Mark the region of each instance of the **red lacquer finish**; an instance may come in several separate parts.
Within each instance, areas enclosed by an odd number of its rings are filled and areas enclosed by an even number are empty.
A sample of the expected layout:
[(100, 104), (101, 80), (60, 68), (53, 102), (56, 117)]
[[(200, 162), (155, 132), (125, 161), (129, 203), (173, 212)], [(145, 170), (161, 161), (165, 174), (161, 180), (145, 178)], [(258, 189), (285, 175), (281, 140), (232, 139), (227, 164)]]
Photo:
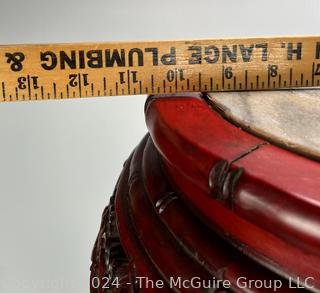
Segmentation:
[[(183, 94), (170, 96), (161, 95), (149, 97), (145, 109), (147, 125), (150, 133), (142, 140), (125, 164), (109, 206), (104, 212), (102, 222), (92, 255), (91, 280), (107, 278), (120, 281), (119, 285), (107, 289), (91, 287), (91, 293), (120, 292), (202, 292), (225, 292), (252, 293), (273, 292), (278, 284), (277, 292), (320, 292), (320, 164), (271, 144), (246, 132), (227, 121), (211, 108), (201, 94)], [(172, 280), (192, 280), (195, 276), (207, 285), (210, 280), (216, 290), (200, 287), (182, 287), (172, 284)], [(144, 277), (150, 280), (162, 282), (163, 286), (159, 288), (137, 282), (137, 277)], [(238, 279), (251, 281), (252, 286), (241, 286)], [(307, 288), (293, 288), (293, 285), (313, 285)], [(222, 281), (231, 284), (224, 288)], [(259, 281), (265, 281), (261, 288)]]
[[(144, 151), (143, 162), (143, 175), (147, 192), (146, 193), (150, 199), (154, 207), (158, 212), (163, 222), (169, 230), (179, 241), (194, 259), (194, 261), (201, 263), (210, 274), (218, 279), (229, 280), (232, 285), (231, 288), (237, 292), (247, 292), (247, 288), (239, 288), (237, 282), (240, 278), (253, 281), (258, 280), (281, 280), (282, 286), (276, 292), (290, 292), (295, 290), (289, 287), (288, 282), (247, 257), (220, 237), (207, 226), (203, 224), (190, 208), (187, 207), (181, 199), (181, 195), (170, 183), (170, 179), (166, 176), (161, 159), (150, 138)], [(252, 292), (259, 292), (256, 288), (252, 288)], [(300, 288), (299, 292), (303, 291)]]
[(300, 277), (300, 281), (312, 275), (319, 288), (320, 272), (319, 244), (320, 236), (319, 192), (320, 188), (320, 165), (316, 162), (269, 144), (247, 133), (223, 119), (208, 106), (206, 102), (198, 97), (182, 96), (149, 99), (146, 109), (146, 121), (153, 140), (166, 162), (167, 170), (175, 184), (183, 193), (184, 200), (195, 209), (203, 220), (221, 233), (232, 242), (245, 248), (246, 253), (256, 259), (261, 263), (285, 276)]

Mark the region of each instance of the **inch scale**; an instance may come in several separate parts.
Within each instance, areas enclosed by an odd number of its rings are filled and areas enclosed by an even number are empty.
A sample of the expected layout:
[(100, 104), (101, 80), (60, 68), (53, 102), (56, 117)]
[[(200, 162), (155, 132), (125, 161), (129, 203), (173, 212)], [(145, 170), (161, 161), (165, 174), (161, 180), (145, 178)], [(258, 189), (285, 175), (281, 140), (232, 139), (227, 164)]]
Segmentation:
[(295, 37), (281, 37), (195, 40), (132, 42), (87, 43), (64, 44), (0, 45), (0, 101), (4, 102), (13, 101), (64, 99), (88, 97), (146, 94), (160, 94), (190, 91), (212, 92), (219, 91), (265, 90), (307, 87), (316, 87), (320, 85), (320, 36), (300, 36)]

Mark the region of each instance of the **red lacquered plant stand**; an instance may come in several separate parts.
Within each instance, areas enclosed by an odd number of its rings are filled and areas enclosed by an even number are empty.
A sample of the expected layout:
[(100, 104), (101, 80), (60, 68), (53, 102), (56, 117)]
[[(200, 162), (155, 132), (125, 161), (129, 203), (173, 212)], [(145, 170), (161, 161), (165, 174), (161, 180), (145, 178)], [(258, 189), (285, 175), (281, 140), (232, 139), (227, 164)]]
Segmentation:
[(149, 131), (125, 163), (110, 203), (103, 213), (102, 222), (92, 255), (91, 278), (91, 293), (118, 292), (193, 292), (320, 292), (320, 163), (270, 143), (266, 140), (247, 132), (220, 116), (202, 94), (153, 95), (148, 98), (145, 108), (146, 121)]

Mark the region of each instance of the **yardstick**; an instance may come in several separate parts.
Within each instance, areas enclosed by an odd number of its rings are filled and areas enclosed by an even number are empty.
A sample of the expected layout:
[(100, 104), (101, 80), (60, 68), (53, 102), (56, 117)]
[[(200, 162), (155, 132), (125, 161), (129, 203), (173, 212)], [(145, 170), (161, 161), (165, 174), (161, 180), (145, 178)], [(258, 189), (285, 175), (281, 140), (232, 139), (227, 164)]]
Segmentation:
[(0, 45), (0, 101), (16, 101), (58, 99), (104, 96), (169, 93), (188, 91), (211, 91), (271, 90), (280, 88), (313, 87), (320, 85), (320, 35), (319, 36), (276, 37), (256, 38), (164, 41), (56, 44)]

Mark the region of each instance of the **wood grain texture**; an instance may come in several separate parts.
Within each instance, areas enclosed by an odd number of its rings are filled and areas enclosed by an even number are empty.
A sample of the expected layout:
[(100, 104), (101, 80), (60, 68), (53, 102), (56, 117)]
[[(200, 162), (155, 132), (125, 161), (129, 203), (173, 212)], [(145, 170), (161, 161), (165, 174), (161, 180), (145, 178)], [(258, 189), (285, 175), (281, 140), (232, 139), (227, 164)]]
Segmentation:
[(265, 37), (255, 38), (157, 41), (56, 44), (0, 45), (0, 102), (57, 99), (65, 99), (83, 97), (170, 93), (190, 91), (199, 91), (204, 92), (215, 91), (253, 90), (320, 86), (320, 36), (298, 36), (296, 37)]

